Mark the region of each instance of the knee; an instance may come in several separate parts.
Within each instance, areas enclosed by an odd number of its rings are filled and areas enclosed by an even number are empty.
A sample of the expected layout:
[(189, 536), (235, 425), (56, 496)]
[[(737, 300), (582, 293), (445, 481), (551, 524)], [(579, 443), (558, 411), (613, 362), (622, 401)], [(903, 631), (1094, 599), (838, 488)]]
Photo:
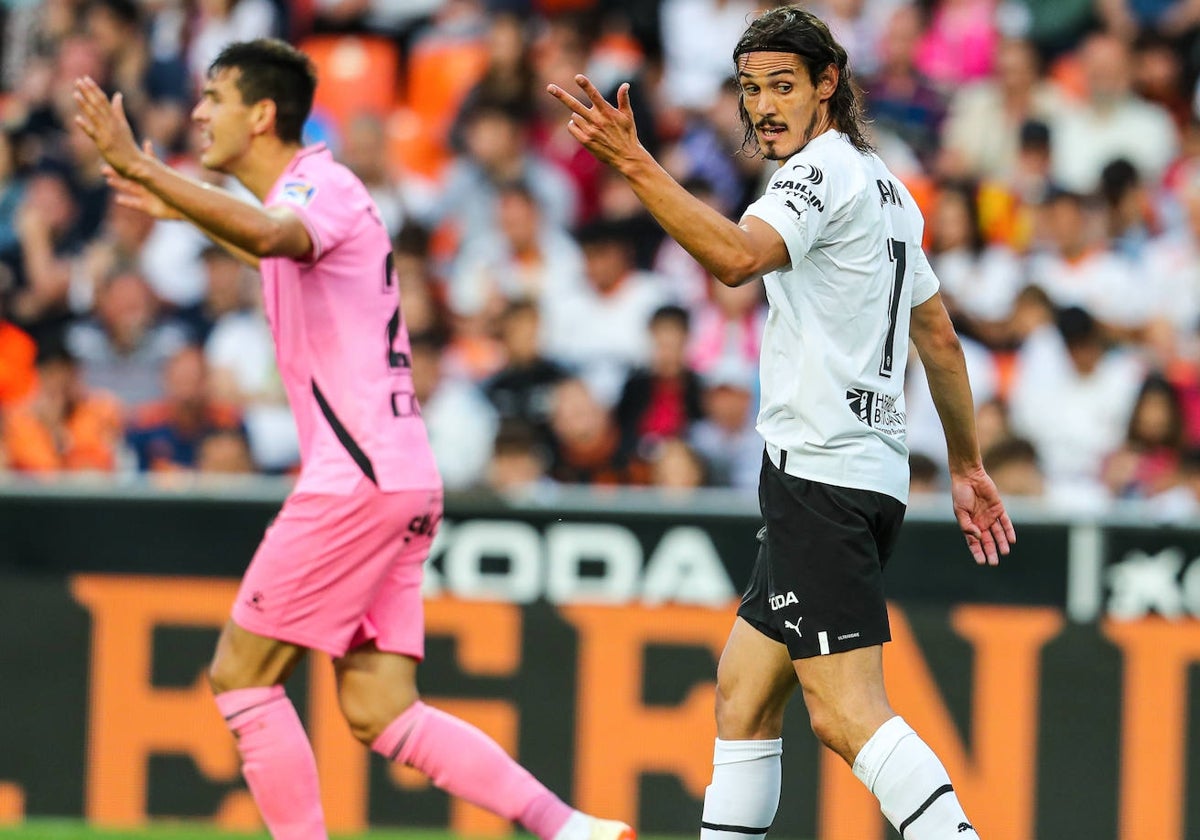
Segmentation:
[(719, 679), (717, 688), (715, 710), (718, 737), (724, 740), (763, 740), (781, 737), (783, 725), (783, 714), (787, 698), (780, 702), (774, 699), (751, 696), (744, 692), (738, 691), (736, 686), (724, 685)]
[(411, 707), (419, 699), (415, 687), (388, 685), (376, 681), (368, 685), (359, 680), (354, 686), (343, 685), (339, 692), (339, 701), (342, 712), (353, 736), (369, 748), (393, 721)]

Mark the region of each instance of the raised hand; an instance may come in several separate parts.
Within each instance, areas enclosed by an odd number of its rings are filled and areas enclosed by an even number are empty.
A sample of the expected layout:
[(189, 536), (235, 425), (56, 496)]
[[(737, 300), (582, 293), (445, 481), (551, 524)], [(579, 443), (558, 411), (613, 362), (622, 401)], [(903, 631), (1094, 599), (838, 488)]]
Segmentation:
[[(138, 183), (123, 177), (109, 164), (101, 168), (108, 184), (114, 191), (116, 204), (142, 212), (157, 219), (172, 220), (184, 219), (183, 215), (173, 207)], [(143, 153), (149, 157), (153, 157), (153, 149), (150, 139), (143, 142)]]
[(1000, 556), (1009, 554), (1011, 544), (1016, 541), (1015, 530), (992, 479), (981, 468), (971, 472), (952, 476), (951, 493), (955, 516), (966, 539), (967, 545), (978, 564), (998, 565)]
[(123, 95), (118, 91), (110, 101), (95, 81), (86, 76), (75, 80), (73, 95), (78, 107), (75, 122), (93, 142), (108, 165), (123, 177), (128, 177), (142, 154), (137, 145), (123, 107)]
[(568, 131), (600, 161), (619, 169), (623, 163), (633, 160), (643, 151), (638, 139), (629, 97), (629, 83), (624, 83), (617, 90), (617, 107), (607, 102), (587, 77), (581, 74), (575, 77), (575, 81), (593, 105), (588, 106), (556, 85), (548, 85), (547, 91), (573, 113), (567, 125)]

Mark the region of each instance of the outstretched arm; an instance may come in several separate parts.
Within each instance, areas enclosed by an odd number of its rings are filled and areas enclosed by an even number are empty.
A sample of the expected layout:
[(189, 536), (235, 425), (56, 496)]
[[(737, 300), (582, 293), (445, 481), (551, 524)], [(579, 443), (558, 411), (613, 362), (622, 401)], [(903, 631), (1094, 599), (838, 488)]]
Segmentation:
[(939, 293), (912, 310), (911, 335), (926, 370), (930, 389), (947, 441), (954, 511), (969, 548), (978, 563), (997, 564), (1001, 555), (1006, 555), (1016, 538), (1015, 531), (993, 482), (983, 468), (976, 433), (973, 402), (962, 349)]
[(90, 77), (76, 80), (74, 95), (79, 111), (74, 120), (94, 143), (108, 165), (121, 178), (143, 187), (214, 238), (257, 257), (281, 256), (300, 258), (311, 253), (312, 243), (307, 231), (297, 215), (286, 208), (265, 208), (257, 207), (226, 192), (180, 173), (138, 148), (123, 109), (122, 94), (116, 93), (111, 101)]
[(665, 230), (718, 280), (728, 286), (735, 286), (790, 264), (786, 245), (775, 229), (757, 217), (745, 217), (740, 224), (734, 223), (689, 193), (664, 170), (639, 142), (629, 101), (629, 84), (623, 84), (618, 90), (616, 107), (607, 102), (586, 76), (578, 75), (574, 79), (592, 104), (590, 108), (556, 85), (548, 86), (547, 91), (572, 112), (567, 130), (600, 161), (612, 167), (625, 178), (641, 202)]

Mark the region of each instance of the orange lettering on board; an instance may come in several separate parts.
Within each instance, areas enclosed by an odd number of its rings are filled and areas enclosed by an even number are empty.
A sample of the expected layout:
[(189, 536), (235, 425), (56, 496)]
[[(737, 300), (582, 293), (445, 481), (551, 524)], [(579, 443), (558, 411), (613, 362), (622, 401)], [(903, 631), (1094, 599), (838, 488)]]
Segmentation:
[[(158, 688), (151, 684), (154, 629), (163, 625), (219, 628), (226, 622), (237, 586), (231, 582), (202, 579), (85, 575), (71, 579), (72, 596), (90, 611), (92, 623), (85, 816), (97, 824), (122, 827), (141, 825), (147, 819), (147, 768), (150, 755), (169, 752), (189, 754), (202, 774), (213, 781), (232, 782), (239, 778), (239, 763), (235, 745), (215, 706), (203, 672), (207, 663), (197, 663), (197, 680), (188, 688)], [(239, 824), (245, 822), (245, 807), (233, 809)]]
[(1122, 704), (1121, 753), (1118, 819), (1120, 840), (1183, 840), (1187, 734), (1188, 668), (1200, 660), (1200, 621), (1171, 622), (1157, 617), (1127, 622), (1105, 621), (1101, 631), (1121, 649), (1124, 660)]
[[(952, 627), (974, 647), (972, 719), (973, 745), (969, 755), (901, 609), (892, 604), (889, 610), (893, 642), (884, 646), (885, 671), (891, 704), (936, 752), (947, 769), (962, 804), (981, 835), (996, 840), (1031, 840), (1034, 836), (1040, 650), (1060, 631), (1064, 620), (1057, 609), (974, 605), (957, 607), (949, 614)], [(883, 836), (883, 820), (874, 797), (858, 782), (842, 760), (827, 750), (822, 752), (819, 827), (821, 840), (874, 840)]]
[(696, 684), (678, 706), (649, 706), (642, 704), (646, 646), (652, 644), (704, 647), (719, 658), (733, 622), (733, 615), (726, 611), (674, 606), (654, 608), (637, 607), (567, 606), (560, 611), (579, 633), (575, 794), (580, 810), (634, 823), (638, 817), (639, 780), (642, 773), (671, 773), (679, 777), (690, 794), (700, 799), (711, 778), (711, 753), (716, 732), (713, 709), (715, 684), (711, 678)]
[(16, 783), (8, 782), (0, 782), (0, 825), (12, 825), (19, 824), (24, 819), (25, 811), (25, 798), (23, 788)]

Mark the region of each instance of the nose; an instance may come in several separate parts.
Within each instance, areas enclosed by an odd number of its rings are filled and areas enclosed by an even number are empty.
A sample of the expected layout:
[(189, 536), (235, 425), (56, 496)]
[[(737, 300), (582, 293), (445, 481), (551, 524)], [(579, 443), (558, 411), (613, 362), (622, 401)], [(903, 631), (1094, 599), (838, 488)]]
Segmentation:
[(752, 98), (752, 109), (758, 117), (770, 116), (775, 113), (775, 103), (774, 98), (768, 90), (762, 90)]
[(195, 122), (200, 122), (203, 118), (203, 114), (205, 107), (205, 100), (201, 99), (191, 111), (191, 119)]

